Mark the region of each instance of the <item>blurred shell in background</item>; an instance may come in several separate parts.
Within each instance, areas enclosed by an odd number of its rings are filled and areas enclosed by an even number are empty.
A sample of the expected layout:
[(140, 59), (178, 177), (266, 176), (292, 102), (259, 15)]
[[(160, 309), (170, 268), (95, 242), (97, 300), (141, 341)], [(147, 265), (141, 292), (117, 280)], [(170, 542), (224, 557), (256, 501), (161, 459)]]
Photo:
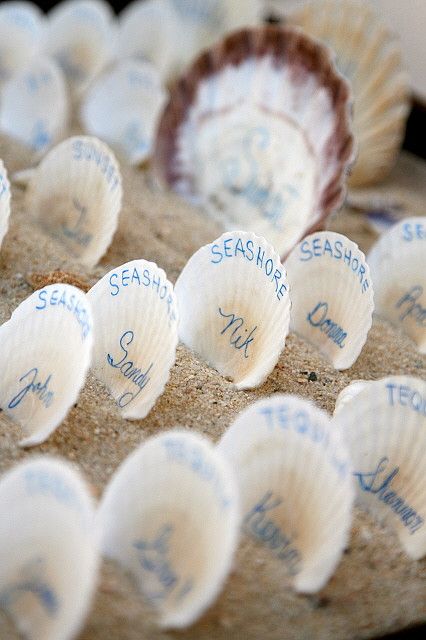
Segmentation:
[(409, 86), (408, 77), (402, 67), (400, 44), (381, 22), (370, 7), (348, 0), (316, 0), (286, 16), (288, 22), (299, 26), (308, 34), (327, 44), (335, 53), (337, 67), (350, 83), (354, 97), (354, 135), (358, 150), (358, 156), (349, 181), (350, 186), (361, 186), (376, 182), (385, 177), (393, 166), (402, 143), (409, 109)]
[(11, 198), (10, 185), (7, 172), (2, 160), (0, 158), (0, 248), (9, 226), (10, 206)]
[(0, 7), (0, 86), (14, 74), (22, 71), (40, 49), (44, 20), (41, 10), (34, 3), (21, 1), (15, 2), (1, 2)]
[(265, 27), (236, 32), (200, 56), (171, 91), (170, 100), (161, 118), (155, 148), (155, 171), (160, 180), (191, 202), (201, 205), (227, 229), (242, 228), (266, 237), (283, 256), (306, 234), (322, 226), (328, 215), (340, 206), (344, 197), (346, 172), (352, 159), (353, 143), (350, 127), (349, 102), (349, 87), (336, 71), (326, 48), (294, 28)]

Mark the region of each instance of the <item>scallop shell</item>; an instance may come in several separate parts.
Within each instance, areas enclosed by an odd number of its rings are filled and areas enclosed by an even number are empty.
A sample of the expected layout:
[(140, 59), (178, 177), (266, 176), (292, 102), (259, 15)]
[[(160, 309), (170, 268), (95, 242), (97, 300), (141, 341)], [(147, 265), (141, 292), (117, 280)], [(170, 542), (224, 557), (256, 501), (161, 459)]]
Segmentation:
[(84, 136), (70, 137), (52, 149), (31, 174), (26, 193), (26, 209), (33, 214), (47, 232), (62, 243), (69, 254), (84, 264), (90, 267), (96, 264), (107, 250), (117, 227), (122, 198), (122, 189), (120, 169), (114, 155), (109, 147), (96, 138)]
[(9, 225), (11, 194), (10, 189), (10, 185), (7, 172), (2, 160), (0, 158), (0, 248), (4, 238), (8, 230)]
[(31, 2), (19, 1), (1, 2), (0, 9), (0, 85), (16, 73), (20, 73), (39, 51), (42, 32), (42, 13), (38, 6)]
[(290, 318), (290, 303), (286, 274), (274, 249), (263, 239), (251, 233), (235, 231), (223, 235), (212, 243), (201, 248), (191, 257), (176, 282), (175, 291), (179, 307), (179, 337), (184, 343), (223, 375), (232, 379), (238, 389), (252, 388), (261, 384), (273, 369), (285, 344)]
[(350, 186), (359, 186), (377, 182), (388, 174), (394, 163), (402, 143), (409, 106), (409, 88), (408, 77), (402, 67), (400, 45), (381, 22), (374, 11), (365, 4), (344, 0), (321, 0), (309, 3), (288, 16), (289, 21), (303, 28), (305, 32), (329, 45), (336, 53), (336, 65), (351, 84), (354, 96), (354, 117), (353, 130), (358, 149), (358, 157), (349, 181)]
[(287, 570), (297, 591), (309, 593), (317, 591), (323, 587), (336, 568), (349, 536), (353, 498), (353, 485), (347, 453), (337, 430), (333, 429), (327, 414), (310, 402), (295, 396), (278, 394), (253, 404), (240, 414), (221, 439), (218, 448), (229, 460), (236, 473), (240, 491), (243, 520), (243, 532), (266, 547)]
[(365, 343), (372, 324), (374, 305), (370, 273), (365, 257), (356, 244), (343, 235), (328, 231), (311, 234), (293, 249), (285, 264), (292, 293), (291, 328), (317, 347), (331, 362), (336, 369), (347, 369), (356, 361)]
[(381, 380), (368, 382), (351, 400), (340, 407), (334, 419), (335, 427), (341, 430), (351, 455), (356, 480), (358, 501), (378, 519), (394, 528), (406, 553), (413, 559), (419, 559), (426, 554), (426, 484), (425, 475), (426, 437), (426, 382), (412, 377), (393, 376)]
[(48, 55), (56, 59), (63, 71), (74, 96), (79, 96), (113, 56), (115, 49), (115, 33), (112, 21), (112, 11), (109, 4), (101, 0), (66, 0), (55, 7), (49, 12), (44, 49)]
[(363, 380), (354, 380), (346, 387), (341, 391), (337, 397), (335, 404), (334, 415), (337, 415), (341, 408), (352, 402), (354, 397), (369, 384), (369, 381)]
[(99, 519), (103, 537), (103, 549), (105, 554), (115, 559), (133, 574), (146, 598), (158, 609), (163, 627), (184, 627), (194, 622), (213, 601), (222, 587), (230, 568), (237, 543), (240, 520), (236, 483), (227, 463), (203, 436), (185, 431), (173, 430), (150, 439), (128, 457), (112, 478), (101, 504)]
[(87, 488), (80, 475), (66, 462), (45, 456), (33, 458), (16, 466), (0, 479), (0, 607), (6, 610), (14, 620), (18, 631), (30, 640), (67, 640), (76, 637), (88, 612), (96, 583), (99, 556), (97, 539), (94, 527), (94, 505)]
[(160, 112), (166, 99), (166, 94), (157, 71), (149, 62), (127, 60), (120, 63), (95, 81), (86, 95), (81, 110), (81, 119), (85, 130), (90, 134), (95, 135), (104, 140), (118, 151), (132, 164), (138, 164), (150, 157), (154, 137)]
[(298, 31), (287, 28), (265, 27), (236, 32), (201, 55), (171, 92), (171, 97), (160, 121), (155, 150), (155, 168), (158, 178), (188, 200), (201, 205), (228, 229), (242, 228), (266, 237), (283, 256), (310, 230), (319, 228), (327, 216), (341, 204), (344, 194), (345, 173), (352, 154), (352, 139), (349, 126), (349, 88), (335, 70), (326, 49)]
[(417, 345), (420, 352), (426, 354), (426, 217), (410, 217), (401, 221), (381, 236), (368, 255), (368, 260), (374, 285), (376, 306), (377, 313), (402, 329)]
[(21, 425), (27, 436), (20, 444), (24, 446), (32, 446), (45, 441), (61, 422), (75, 402), (82, 387), (90, 364), (93, 335), (92, 329), (93, 325), (91, 309), (85, 294), (75, 287), (65, 284), (53, 284), (33, 293), (16, 308), (9, 321), (0, 327), (0, 364), (2, 375), (0, 386), (0, 406), (10, 418)]
[(92, 305), (95, 325), (93, 364), (96, 374), (109, 388), (125, 418), (140, 419), (147, 415), (163, 391), (174, 363), (178, 337), (177, 327), (178, 313), (173, 287), (167, 279), (165, 272), (154, 263), (143, 260), (134, 260), (110, 271), (89, 291), (88, 297)]
[[(40, 57), (35, 60), (21, 73), (16, 75), (3, 86), (0, 113), (0, 128), (9, 135), (16, 138), (36, 151), (43, 152), (64, 132), (68, 119), (68, 99), (65, 82), (62, 73), (54, 61)], [(49, 105), (48, 111), (45, 105)]]

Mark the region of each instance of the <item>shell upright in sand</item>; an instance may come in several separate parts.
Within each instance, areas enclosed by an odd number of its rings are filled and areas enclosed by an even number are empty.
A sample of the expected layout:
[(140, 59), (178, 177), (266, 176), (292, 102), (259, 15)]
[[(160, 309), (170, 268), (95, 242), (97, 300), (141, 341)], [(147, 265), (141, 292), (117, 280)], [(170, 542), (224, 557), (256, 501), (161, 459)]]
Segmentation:
[(356, 361), (365, 343), (372, 324), (372, 316), (374, 308), (373, 291), (369, 268), (364, 255), (356, 244), (343, 235), (326, 231), (309, 235), (293, 249), (285, 263), (291, 289), (292, 304), (291, 317), (291, 328), (319, 348), (322, 353), (330, 360), (336, 369), (347, 369)]
[(194, 622), (215, 599), (229, 573), (238, 539), (239, 519), (239, 503), (236, 483), (228, 463), (205, 437), (187, 431), (173, 430), (150, 439), (131, 454), (117, 470), (107, 488), (99, 510), (99, 524), (103, 537), (102, 550), (108, 556), (115, 559), (134, 575), (142, 592), (159, 612), (161, 626), (178, 628), (187, 626)]
[(10, 185), (7, 172), (2, 160), (0, 158), (0, 248), (4, 238), (8, 230), (9, 225), (11, 194), (10, 189)]
[(323, 587), (334, 571), (347, 542), (350, 530), (353, 488), (349, 458), (339, 433), (334, 429), (327, 415), (312, 403), (296, 396), (275, 394), (269, 398), (259, 400), (241, 413), (225, 433), (217, 447), (228, 458), (235, 472), (240, 490), (244, 532), (269, 549), (293, 580), (296, 590), (308, 593), (316, 592)]
[(174, 189), (186, 199), (202, 206), (227, 229), (241, 228), (267, 238), (281, 255), (285, 254), (307, 233), (321, 227), (328, 215), (339, 207), (344, 196), (345, 174), (352, 157), (353, 143), (350, 130), (349, 87), (335, 69), (327, 49), (295, 29), (264, 27), (234, 33), (200, 56), (172, 89), (170, 100), (160, 121), (155, 152), (155, 171), (160, 181)]
[(290, 318), (290, 301), (286, 273), (275, 250), (263, 239), (252, 233), (236, 231), (224, 234), (212, 243), (201, 248), (191, 257), (176, 282), (175, 291), (179, 307), (179, 336), (183, 342), (224, 376), (230, 377), (238, 389), (252, 388), (261, 384), (273, 369), (285, 344)]
[(340, 430), (349, 450), (356, 480), (358, 502), (378, 519), (394, 528), (407, 554), (414, 559), (419, 559), (426, 554), (426, 480), (425, 476), (426, 454), (426, 381), (406, 376), (393, 376), (382, 380), (365, 382), (352, 399), (340, 404), (333, 420), (336, 429)]
[(367, 4), (348, 0), (315, 0), (286, 16), (290, 23), (300, 26), (306, 33), (330, 46), (335, 53), (337, 67), (351, 84), (354, 98), (354, 116), (353, 131), (358, 150), (358, 156), (349, 180), (350, 186), (361, 186), (376, 182), (385, 177), (393, 166), (403, 140), (406, 119), (409, 111), (409, 90), (408, 77), (402, 67), (400, 46), (394, 37), (380, 21), (375, 13)]
[(96, 585), (99, 554), (97, 537), (94, 526), (95, 508), (87, 487), (78, 473), (65, 461), (46, 456), (36, 457), (21, 463), (0, 478), (0, 605), (14, 620), (17, 629), (27, 640), (71, 640), (77, 636), (88, 613)]
[(95, 323), (93, 365), (96, 374), (109, 388), (125, 418), (142, 419), (147, 415), (163, 391), (173, 365), (178, 341), (178, 317), (177, 304), (171, 283), (167, 279), (165, 272), (155, 264), (144, 260), (135, 260), (114, 269), (105, 275), (87, 294), (92, 306)]

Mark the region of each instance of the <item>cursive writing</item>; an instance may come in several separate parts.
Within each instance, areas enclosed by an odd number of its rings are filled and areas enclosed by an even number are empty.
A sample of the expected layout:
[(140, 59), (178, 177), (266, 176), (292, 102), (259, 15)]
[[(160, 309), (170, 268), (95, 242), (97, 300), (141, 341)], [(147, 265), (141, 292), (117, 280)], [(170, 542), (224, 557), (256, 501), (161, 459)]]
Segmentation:
[(323, 333), (341, 349), (345, 347), (344, 341), (348, 334), (336, 323), (327, 317), (328, 311), (328, 304), (325, 302), (319, 302), (312, 311), (309, 312), (307, 316), (307, 321), (314, 327), (318, 328)]
[(22, 376), (19, 380), (19, 382), (26, 382), (25, 386), (12, 398), (8, 405), (9, 410), (16, 408), (29, 393), (33, 393), (41, 402), (44, 406), (46, 408), (50, 407), (54, 398), (54, 392), (48, 389), (53, 374), (49, 374), (44, 383), (37, 380), (38, 368), (34, 367)]
[(132, 360), (128, 359), (128, 352), (127, 347), (133, 342), (134, 336), (134, 332), (128, 329), (121, 337), (119, 342), (121, 350), (124, 354), (119, 362), (114, 362), (114, 358), (111, 354), (107, 354), (107, 361), (110, 366), (120, 371), (124, 377), (134, 383), (138, 388), (137, 393), (126, 392), (120, 396), (117, 402), (118, 406), (122, 408), (126, 406), (137, 397), (142, 390), (149, 383), (150, 379), (149, 374), (153, 367), (153, 363), (150, 364), (146, 371), (142, 371), (142, 369), (136, 366)]
[(419, 300), (423, 294), (423, 287), (419, 285), (413, 287), (398, 300), (395, 307), (403, 309), (399, 319), (401, 322), (410, 316), (420, 327), (426, 327), (426, 307), (424, 307), (420, 304)]
[(84, 227), (87, 216), (87, 207), (81, 204), (77, 198), (73, 198), (72, 201), (74, 208), (78, 212), (78, 217), (73, 228), (68, 228), (65, 224), (62, 226), (62, 230), (65, 236), (73, 240), (78, 244), (82, 246), (88, 246), (93, 236), (92, 234), (84, 232)]
[(254, 336), (257, 326), (255, 326), (249, 333), (247, 328), (244, 327), (244, 319), (236, 316), (232, 313), (226, 314), (219, 306), (219, 314), (225, 319), (229, 320), (224, 329), (220, 333), (220, 335), (224, 335), (230, 329), (229, 338), (229, 342), (236, 350), (240, 350), (244, 349), (244, 357), (249, 358), (248, 350), (249, 346), (254, 340), (255, 336)]

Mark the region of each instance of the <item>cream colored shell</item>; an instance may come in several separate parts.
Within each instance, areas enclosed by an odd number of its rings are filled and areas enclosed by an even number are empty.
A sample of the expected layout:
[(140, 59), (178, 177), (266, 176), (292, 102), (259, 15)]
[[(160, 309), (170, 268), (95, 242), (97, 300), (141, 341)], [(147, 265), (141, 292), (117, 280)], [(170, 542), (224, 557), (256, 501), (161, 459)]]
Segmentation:
[(0, 247), (8, 230), (9, 224), (11, 196), (10, 189), (10, 185), (7, 172), (2, 160), (0, 158)]

